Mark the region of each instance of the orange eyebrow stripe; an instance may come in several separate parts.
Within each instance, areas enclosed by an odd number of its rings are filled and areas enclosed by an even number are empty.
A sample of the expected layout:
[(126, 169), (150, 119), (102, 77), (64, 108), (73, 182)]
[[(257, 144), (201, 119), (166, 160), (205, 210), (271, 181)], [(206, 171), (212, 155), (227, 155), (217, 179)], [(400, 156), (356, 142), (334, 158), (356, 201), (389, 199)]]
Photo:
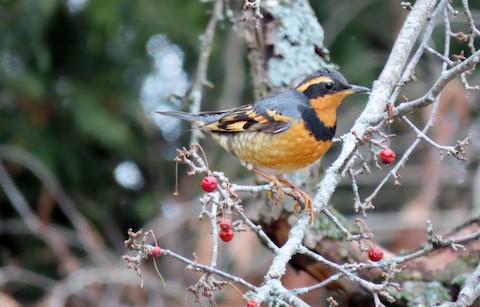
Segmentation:
[(307, 82), (300, 84), (296, 89), (301, 92), (305, 91), (308, 87), (314, 84), (330, 82), (334, 82), (333, 81), (330, 77), (326, 76), (320, 76), (307, 81)]

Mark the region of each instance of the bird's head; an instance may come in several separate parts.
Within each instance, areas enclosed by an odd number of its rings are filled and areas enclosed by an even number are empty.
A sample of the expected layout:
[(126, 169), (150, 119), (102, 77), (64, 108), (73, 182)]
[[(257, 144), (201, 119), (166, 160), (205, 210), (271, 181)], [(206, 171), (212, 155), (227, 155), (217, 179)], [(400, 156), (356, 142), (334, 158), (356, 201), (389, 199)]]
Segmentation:
[(326, 110), (331, 109), (335, 110), (346, 96), (357, 93), (361, 93), (365, 94), (370, 93), (370, 89), (365, 87), (349, 84), (342, 74), (335, 70), (330, 68), (326, 68), (319, 70), (307, 77), (295, 88), (304, 94), (310, 101), (314, 109), (319, 110)]

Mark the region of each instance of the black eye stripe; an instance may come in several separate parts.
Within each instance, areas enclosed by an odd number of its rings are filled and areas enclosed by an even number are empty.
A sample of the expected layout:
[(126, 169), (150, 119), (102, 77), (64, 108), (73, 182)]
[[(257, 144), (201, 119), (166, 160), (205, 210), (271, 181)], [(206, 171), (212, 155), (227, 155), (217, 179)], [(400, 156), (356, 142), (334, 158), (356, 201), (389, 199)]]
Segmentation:
[(324, 82), (312, 84), (306, 88), (303, 92), (303, 94), (308, 97), (306, 98), (312, 99), (320, 97), (325, 95), (335, 93), (338, 89), (338, 85), (336, 85), (335, 82), (326, 81), (328, 82)]

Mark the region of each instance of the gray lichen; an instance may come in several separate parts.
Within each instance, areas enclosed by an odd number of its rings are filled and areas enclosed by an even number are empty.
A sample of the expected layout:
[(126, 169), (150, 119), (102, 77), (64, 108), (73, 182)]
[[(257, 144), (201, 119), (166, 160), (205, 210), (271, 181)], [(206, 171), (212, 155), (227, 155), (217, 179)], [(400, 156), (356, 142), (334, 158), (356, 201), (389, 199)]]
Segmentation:
[(325, 60), (318, 53), (319, 49), (323, 52), (328, 53), (323, 44), (324, 36), (324, 32), (308, 2), (303, 0), (277, 1), (266, 1), (264, 8), (273, 18), (274, 24), (266, 34), (266, 40), (273, 45), (273, 55), (268, 61), (267, 65), (268, 77), (273, 87), (286, 87), (291, 85), (299, 75), (305, 75), (309, 74), (313, 71), (326, 66)]

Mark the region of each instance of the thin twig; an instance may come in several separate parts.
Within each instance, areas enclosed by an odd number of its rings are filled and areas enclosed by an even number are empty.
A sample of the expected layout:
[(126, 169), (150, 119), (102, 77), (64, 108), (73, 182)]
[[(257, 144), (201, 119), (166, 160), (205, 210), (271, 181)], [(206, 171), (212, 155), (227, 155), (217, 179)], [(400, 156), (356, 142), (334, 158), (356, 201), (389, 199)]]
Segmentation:
[(449, 146), (441, 145), (437, 143), (430, 138), (422, 131), (415, 126), (406, 116), (402, 116), (402, 119), (408, 126), (414, 130), (417, 135), (417, 137), (425, 141), (431, 145), (442, 153), (444, 152), (460, 160), (466, 160), (465, 155), (464, 157), (464, 152), (459, 151), (457, 146)]
[[(215, 36), (215, 31), (217, 24), (222, 18), (222, 15), (224, 0), (215, 0), (214, 2), (212, 15), (204, 32), (201, 37), (201, 42), (199, 59), (197, 64), (195, 81), (193, 83), (189, 92), (188, 98), (191, 102), (189, 111), (193, 113), (198, 113), (201, 108), (201, 103), (203, 92), (203, 87), (207, 85), (211, 86), (207, 79), (207, 73), (210, 56), (212, 48), (213, 40)], [(199, 131), (193, 130), (191, 143), (197, 143), (200, 133)]]

